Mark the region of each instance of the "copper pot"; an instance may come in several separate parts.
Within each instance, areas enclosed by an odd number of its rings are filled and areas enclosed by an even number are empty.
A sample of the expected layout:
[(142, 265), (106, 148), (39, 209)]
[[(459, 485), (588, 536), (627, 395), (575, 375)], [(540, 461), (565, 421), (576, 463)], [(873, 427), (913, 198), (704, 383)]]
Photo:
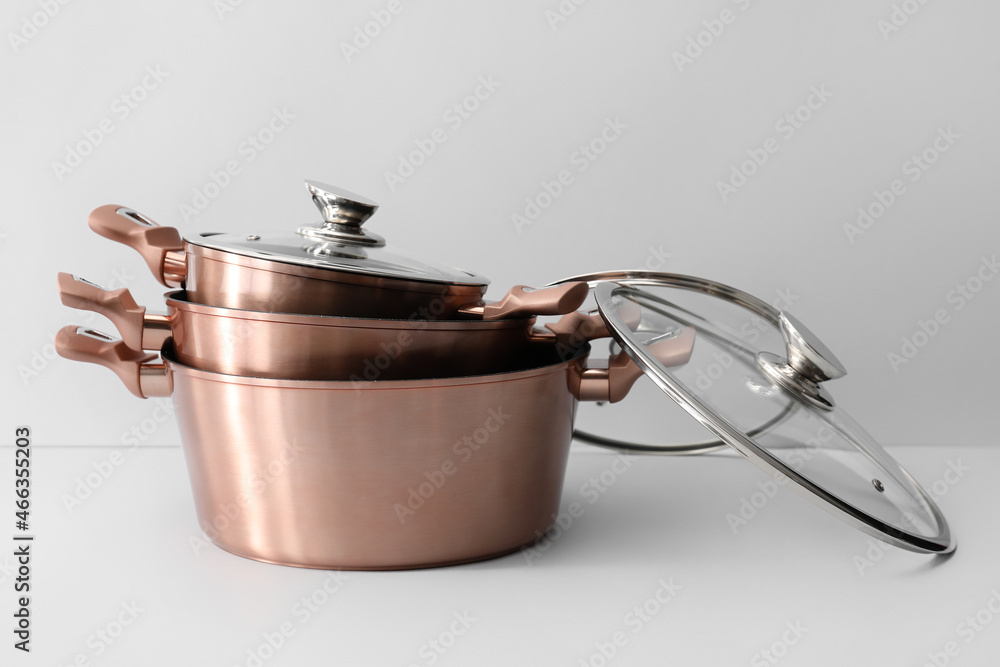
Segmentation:
[(259, 377), (316, 380), (382, 380), (439, 377), (444, 371), (451, 375), (471, 375), (506, 371), (532, 341), (551, 338), (553, 334), (534, 329), (535, 315), (556, 315), (575, 311), (586, 298), (589, 290), (585, 283), (570, 283), (537, 291), (515, 286), (502, 301), (464, 310), (465, 320), (370, 319), (248, 311), (192, 303), (182, 291), (166, 294), (167, 315), (154, 315), (137, 305), (127, 288), (111, 291), (67, 273), (58, 274), (60, 297), (67, 306), (97, 312), (112, 320), (126, 344), (136, 350), (159, 351), (167, 339), (172, 337), (175, 358), (184, 365), (215, 372)]
[(327, 315), (405, 319), (416, 313), (427, 312), (438, 318), (456, 318), (462, 308), (479, 305), (489, 283), (483, 276), (456, 268), (433, 264), (399, 253), (386, 251), (384, 238), (361, 229), (361, 225), (377, 210), (378, 205), (359, 195), (313, 181), (305, 183), (324, 219), (319, 225), (299, 227), (297, 232), (257, 232), (241, 234), (203, 233), (183, 239), (175, 228), (156, 225), (150, 218), (130, 208), (117, 205), (102, 206), (90, 213), (89, 226), (102, 236), (132, 247), (141, 254), (155, 277), (167, 287), (184, 287), (191, 302), (236, 309)]
[[(473, 561), (504, 554), (536, 540), (550, 527), (558, 510), (577, 399), (620, 401), (642, 372), (622, 352), (605, 364), (587, 365), (588, 345), (580, 346), (565, 358), (549, 342), (529, 347), (507, 372), (489, 375), (364, 383), (265, 379), (212, 373), (178, 363), (167, 344), (161, 358), (130, 349), (122, 341), (74, 325), (60, 330), (55, 347), (63, 357), (106, 365), (139, 397), (173, 395), (200, 524), (208, 537), (220, 547), (247, 558), (294, 566), (340, 569), (404, 569)], [(690, 356), (693, 335), (655, 344), (664, 363), (682, 363)]]

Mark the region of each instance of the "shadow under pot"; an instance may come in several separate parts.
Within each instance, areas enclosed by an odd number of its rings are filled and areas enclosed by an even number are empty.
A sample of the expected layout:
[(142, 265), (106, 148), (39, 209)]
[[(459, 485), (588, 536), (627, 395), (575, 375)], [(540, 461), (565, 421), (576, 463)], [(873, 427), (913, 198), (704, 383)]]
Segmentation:
[[(605, 363), (587, 364), (589, 346), (578, 347), (568, 358), (561, 358), (554, 344), (533, 345), (521, 359), (521, 367), (506, 373), (455, 378), (366, 382), (279, 380), (225, 375), (196, 369), (177, 362), (168, 343), (160, 356), (132, 350), (121, 341), (81, 327), (69, 326), (59, 332), (55, 344), (62, 357), (109, 366), (138, 397), (173, 396), (201, 528), (221, 548), (247, 558), (286, 565), (332, 569), (409, 569), (481, 560), (514, 551), (541, 538), (557, 515), (578, 400), (620, 401), (642, 373), (622, 351)], [(660, 343), (656, 353), (666, 363), (682, 363), (690, 356), (694, 332)], [(254, 472), (269, 472), (262, 488)]]
[(249, 310), (358, 317), (427, 318), (428, 313), (441, 318), (456, 318), (462, 308), (479, 305), (490, 281), (478, 274), (387, 250), (384, 238), (362, 229), (362, 224), (379, 208), (377, 204), (359, 195), (314, 181), (306, 181), (307, 190), (324, 217), (322, 223), (298, 227), (297, 231), (269, 232), (251, 229), (244, 233), (201, 233), (182, 238), (177, 229), (159, 225), (133, 209), (117, 205), (102, 206), (90, 213), (88, 224), (97, 234), (129, 246), (141, 254), (155, 277), (166, 287), (185, 288), (191, 301), (208, 305)]
[(571, 283), (539, 290), (514, 287), (502, 301), (477, 308), (481, 314), (468, 314), (464, 320), (410, 320), (372, 319), (262, 312), (210, 306), (191, 302), (182, 290), (166, 294), (167, 315), (155, 315), (138, 306), (127, 289), (109, 290), (63, 272), (59, 276), (60, 297), (66, 306), (101, 313), (114, 323), (126, 345), (135, 350), (157, 351), (171, 338), (174, 358), (182, 364), (213, 372), (260, 377), (317, 380), (389, 380), (476, 375), (511, 370), (532, 343), (557, 340), (555, 333), (534, 328), (535, 314), (572, 314), (559, 322), (567, 329), (564, 341), (575, 335), (577, 343), (608, 333), (597, 315), (589, 317), (573, 312), (589, 294), (585, 283)]

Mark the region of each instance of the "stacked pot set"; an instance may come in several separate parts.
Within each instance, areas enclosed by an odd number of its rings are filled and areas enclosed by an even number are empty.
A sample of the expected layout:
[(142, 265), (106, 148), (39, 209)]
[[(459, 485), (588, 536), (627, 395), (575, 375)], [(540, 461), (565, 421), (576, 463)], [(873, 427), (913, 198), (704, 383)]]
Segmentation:
[[(611, 436), (576, 434), (594, 444), (655, 453), (695, 453), (734, 449), (777, 479), (863, 531), (903, 548), (926, 553), (949, 553), (955, 545), (943, 516), (923, 489), (853, 421), (837, 408), (824, 383), (846, 372), (831, 351), (793, 317), (738, 289), (692, 276), (640, 271), (603, 272), (565, 279), (540, 288), (514, 287), (497, 301), (485, 301), (488, 279), (475, 273), (419, 260), (387, 249), (384, 239), (361, 226), (379, 207), (362, 196), (309, 180), (305, 184), (323, 220), (273, 233), (249, 227), (242, 233), (203, 233), (185, 237), (125, 206), (100, 206), (88, 219), (94, 232), (138, 250), (157, 279), (168, 288), (165, 314), (148, 314), (125, 289), (109, 291), (71, 274), (58, 275), (63, 304), (104, 314), (118, 328), (120, 339), (75, 325), (62, 328), (55, 343), (62, 357), (106, 365), (136, 397), (173, 396), (200, 525), (217, 545), (240, 556), (285, 565), (339, 569), (391, 569), (435, 566), (487, 559), (528, 546), (546, 532), (557, 515), (578, 401), (621, 401), (643, 374), (707, 429), (704, 442), (679, 444), (624, 443)], [(612, 338), (618, 351), (607, 360), (590, 360), (590, 340)]]

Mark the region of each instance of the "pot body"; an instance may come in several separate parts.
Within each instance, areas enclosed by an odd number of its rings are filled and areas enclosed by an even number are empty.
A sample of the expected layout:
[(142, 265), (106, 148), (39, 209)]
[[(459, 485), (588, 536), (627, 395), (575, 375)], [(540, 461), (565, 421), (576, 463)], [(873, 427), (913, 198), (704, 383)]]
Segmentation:
[(454, 284), (450, 285), (329, 270), (255, 258), (186, 243), (184, 255), (186, 266), (183, 284), (191, 301), (212, 306), (259, 311), (369, 318), (374, 317), (401, 319), (454, 319), (461, 308), (480, 304), (487, 286)]
[(508, 371), (529, 345), (547, 334), (532, 330), (534, 318), (486, 321), (475, 318), (439, 321), (368, 319), (261, 312), (214, 307), (192, 302), (181, 293), (167, 294), (168, 320), (176, 357), (180, 363), (216, 373), (271, 378), (366, 381), (465, 376)]
[(537, 540), (550, 527), (558, 510), (576, 408), (573, 386), (588, 351), (584, 347), (568, 360), (558, 360), (550, 345), (541, 361), (525, 362), (526, 369), (493, 375), (446, 379), (358, 383), (260, 379), (221, 375), (180, 365), (164, 350), (200, 524), (211, 540), (225, 550), (252, 559), (294, 566), (335, 569), (400, 569), (436, 566), (484, 559), (510, 552)]

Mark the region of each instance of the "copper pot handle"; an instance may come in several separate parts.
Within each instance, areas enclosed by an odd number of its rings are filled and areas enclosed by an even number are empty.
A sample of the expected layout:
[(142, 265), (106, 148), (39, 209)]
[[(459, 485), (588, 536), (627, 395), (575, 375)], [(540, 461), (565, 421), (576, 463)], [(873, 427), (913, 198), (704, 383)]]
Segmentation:
[[(596, 339), (612, 337), (606, 324), (598, 312), (584, 312), (575, 310), (566, 314), (556, 322), (544, 325), (565, 345), (578, 345), (584, 342)], [(642, 313), (639, 305), (626, 300), (619, 309), (626, 324), (631, 328), (635, 328), (641, 320)]]
[(78, 276), (60, 272), (58, 276), (59, 293), (63, 304), (72, 308), (96, 312), (108, 318), (115, 326), (126, 345), (135, 350), (159, 351), (165, 341), (171, 336), (170, 321), (165, 315), (146, 314), (146, 308), (137, 304), (128, 289), (109, 290)]
[[(599, 361), (590, 363), (571, 376), (571, 391), (580, 401), (603, 401), (614, 403), (623, 399), (637, 380), (645, 373), (627, 354), (625, 350), (621, 350), (605, 362)], [(686, 327), (676, 336), (656, 342), (646, 347), (665, 367), (682, 365), (688, 362), (693, 350), (695, 339), (695, 328)]]
[(589, 291), (588, 284), (581, 282), (569, 282), (554, 287), (536, 288), (520, 285), (512, 287), (501, 300), (483, 305), (467, 307), (460, 310), (464, 315), (480, 315), (484, 321), (533, 317), (541, 315), (563, 315), (579, 308), (587, 298)]
[(133, 350), (123, 341), (94, 330), (74, 325), (69, 325), (62, 328), (58, 333), (55, 340), (55, 347), (58, 354), (66, 359), (103, 365), (116, 373), (131, 393), (141, 398), (170, 396), (172, 390), (171, 379), (163, 363), (151, 363), (159, 357), (155, 354)]
[(116, 205), (106, 205), (93, 210), (88, 219), (89, 227), (101, 236), (128, 246), (139, 252), (158, 281), (168, 287), (183, 287), (186, 270), (184, 251), (184, 242), (176, 228), (161, 226), (142, 214), (132, 209)]

